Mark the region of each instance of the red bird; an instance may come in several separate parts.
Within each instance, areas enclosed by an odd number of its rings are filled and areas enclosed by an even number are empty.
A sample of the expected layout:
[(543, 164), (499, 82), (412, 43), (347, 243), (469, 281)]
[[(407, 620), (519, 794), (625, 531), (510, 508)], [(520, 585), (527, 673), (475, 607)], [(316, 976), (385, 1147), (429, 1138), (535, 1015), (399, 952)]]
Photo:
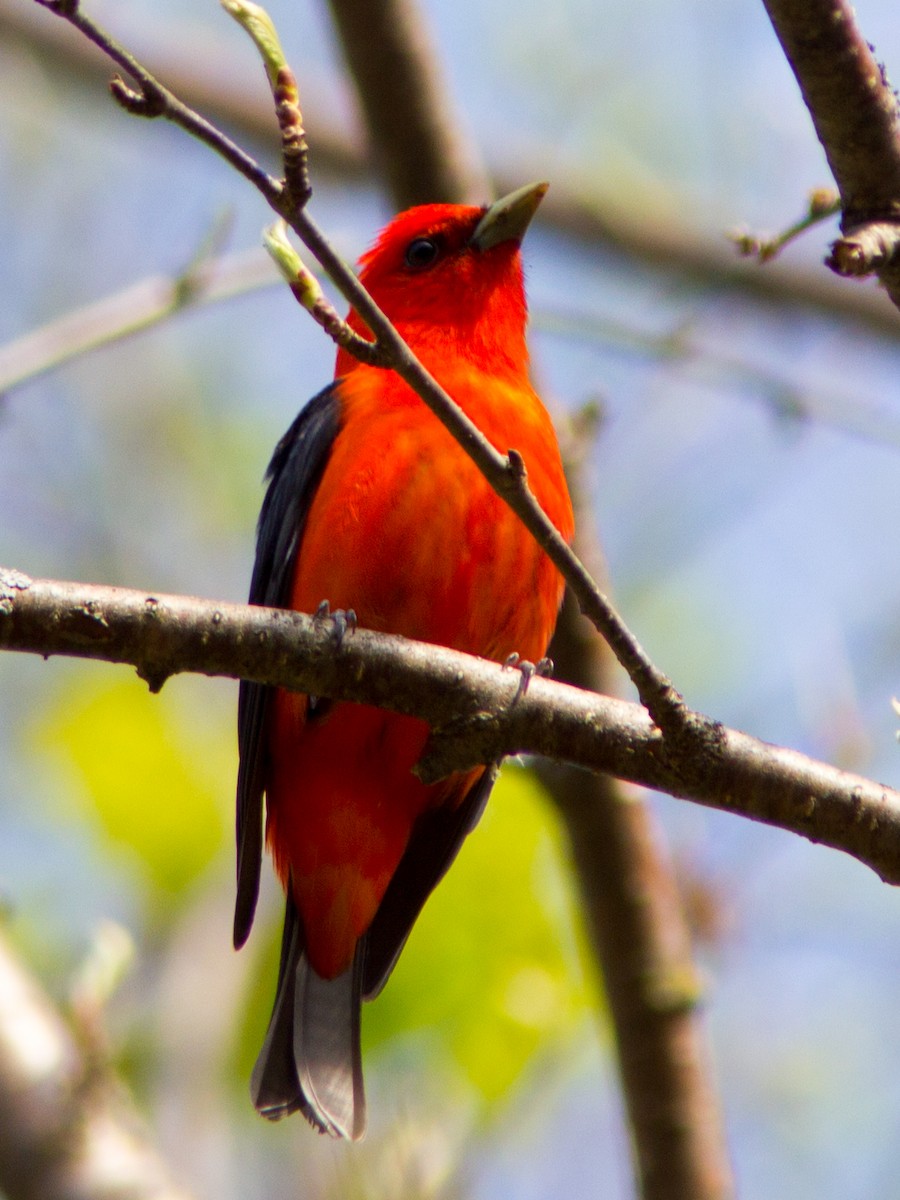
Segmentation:
[[(256, 1109), (273, 1120), (299, 1109), (318, 1130), (356, 1139), (365, 1131), (365, 1110), (359, 1040), (361, 1003), (382, 989), (420, 911), (484, 809), (495, 771), (483, 767), (427, 787), (412, 773), (429, 733), (425, 721), (355, 704), (245, 683), (239, 688), (238, 883), (234, 938), (238, 948), (248, 937), (257, 899), (262, 839), (262, 799), (266, 795), (266, 839), (287, 898), (277, 994), (266, 1038), (251, 1080)], [(259, 524), (250, 603), (313, 612), (325, 598), (333, 608), (354, 609), (361, 626), (454, 648), (502, 662), (514, 653), (535, 661), (544, 655), (554, 627), (564, 585), (555, 567), (422, 400), (391, 371), (362, 365), (342, 350), (337, 355), (336, 380), (303, 409), (274, 452)], [(529, 380), (525, 299), (519, 243), (547, 187), (542, 183), (521, 189), (488, 208), (435, 204), (397, 215), (361, 261), (361, 280), (418, 357), (499, 451), (516, 448), (525, 460), (530, 487), (564, 538), (572, 537), (573, 516), (553, 427)], [(363, 322), (351, 313), (350, 324), (365, 334)]]

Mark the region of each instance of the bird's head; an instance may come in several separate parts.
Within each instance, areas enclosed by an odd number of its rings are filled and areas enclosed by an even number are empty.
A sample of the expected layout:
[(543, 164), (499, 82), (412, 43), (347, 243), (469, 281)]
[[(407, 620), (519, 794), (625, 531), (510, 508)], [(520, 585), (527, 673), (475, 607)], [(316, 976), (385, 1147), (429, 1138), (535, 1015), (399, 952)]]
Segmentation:
[[(488, 207), (436, 204), (416, 207), (399, 214), (383, 230), (360, 262), (360, 278), (372, 297), (416, 353), (425, 360), (448, 354), (462, 355), (495, 371), (505, 364), (516, 370), (526, 370), (525, 327), (527, 314), (519, 246), (527, 228), (549, 185), (538, 183), (521, 188)], [(357, 364), (344, 350), (338, 353), (337, 375), (345, 374)], [(365, 325), (354, 311), (348, 318), (355, 330), (369, 337)]]

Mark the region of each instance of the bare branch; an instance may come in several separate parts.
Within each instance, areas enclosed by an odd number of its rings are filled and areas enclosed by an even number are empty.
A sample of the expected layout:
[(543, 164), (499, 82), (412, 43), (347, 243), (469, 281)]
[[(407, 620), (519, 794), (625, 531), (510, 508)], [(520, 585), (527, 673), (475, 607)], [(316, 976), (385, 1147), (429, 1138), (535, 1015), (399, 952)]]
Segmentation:
[(517, 699), (519, 672), (437, 646), (360, 630), (336, 644), (333, 622), (298, 613), (84, 584), (34, 580), (14, 571), (0, 571), (0, 648), (49, 656), (55, 654), (132, 664), (155, 691), (173, 674), (186, 671), (237, 678), (361, 702), (421, 717), (431, 724), (444, 754), (421, 774), (431, 783), (443, 772), (466, 769), (514, 753), (538, 754), (595, 770), (786, 829), (848, 853), (873, 869), (885, 882), (900, 883), (900, 792), (718, 725), (716, 741), (698, 741), (690, 755), (663, 737), (642, 707), (536, 677)]
[(806, 214), (776, 235), (761, 235), (742, 229), (731, 231), (727, 235), (743, 257), (754, 257), (760, 264), (770, 262), (788, 245), (817, 224), (840, 213), (842, 208), (840, 199), (832, 189), (819, 188), (810, 193)]
[(888, 238), (883, 227), (878, 240), (882, 251), (875, 255), (862, 254), (858, 245), (845, 253), (838, 242), (828, 263), (840, 271), (849, 260), (876, 272), (896, 305), (900, 308), (900, 263), (896, 254), (900, 239), (895, 229), (900, 221), (900, 109), (883, 67), (859, 30), (850, 0), (764, 0), (769, 16), (796, 77), (841, 195), (843, 209), (842, 230), (849, 237), (874, 222), (895, 227)]
[(211, 147), (237, 171), (246, 178), (275, 206), (283, 190), (281, 184), (271, 176), (245, 151), (162, 85), (123, 47), (104, 30), (82, 12), (78, 0), (35, 0), (36, 3), (67, 20), (123, 70), (137, 86), (137, 91), (130, 87), (119, 77), (114, 77), (110, 84), (111, 93), (120, 105), (132, 114), (150, 118), (164, 117)]
[(281, 153), (284, 170), (284, 185), (293, 205), (298, 208), (305, 206), (312, 193), (308, 164), (308, 146), (303, 121), (296, 78), (287, 61), (274, 24), (265, 9), (249, 0), (221, 0), (222, 6), (244, 29), (254, 42), (263, 60), (272, 93), (281, 140)]
[(360, 361), (376, 366), (387, 366), (383, 348), (380, 343), (363, 338), (342, 318), (328, 300), (315, 276), (303, 262), (287, 238), (287, 223), (281, 219), (264, 231), (263, 242), (266, 250), (275, 263), (298, 303), (307, 311), (337, 345), (347, 350)]

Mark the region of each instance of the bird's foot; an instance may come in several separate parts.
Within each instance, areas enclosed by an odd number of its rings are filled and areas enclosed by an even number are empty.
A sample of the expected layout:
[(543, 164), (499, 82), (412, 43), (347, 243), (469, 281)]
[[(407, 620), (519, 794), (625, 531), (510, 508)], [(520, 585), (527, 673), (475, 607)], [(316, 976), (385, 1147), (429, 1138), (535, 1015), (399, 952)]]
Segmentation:
[(533, 676), (548, 677), (552, 674), (554, 665), (552, 660), (546, 656), (542, 658), (535, 664), (528, 660), (521, 660), (519, 654), (514, 652), (504, 661), (503, 668), (516, 668), (520, 673), (519, 685), (512, 701), (513, 706), (526, 692)]
[(312, 619), (318, 624), (329, 620), (332, 624), (332, 635), (337, 648), (341, 647), (346, 636), (354, 633), (357, 627), (357, 616), (353, 609), (339, 609), (332, 611), (328, 599), (320, 601)]

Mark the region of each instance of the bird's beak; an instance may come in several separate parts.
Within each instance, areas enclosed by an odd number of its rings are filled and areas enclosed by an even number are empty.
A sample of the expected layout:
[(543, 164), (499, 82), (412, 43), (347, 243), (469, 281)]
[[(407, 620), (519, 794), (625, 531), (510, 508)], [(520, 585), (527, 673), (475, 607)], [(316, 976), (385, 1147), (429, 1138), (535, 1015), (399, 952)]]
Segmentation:
[(486, 210), (475, 229), (469, 244), (481, 252), (507, 241), (520, 242), (549, 186), (548, 182), (537, 182), (520, 188), (497, 201)]

